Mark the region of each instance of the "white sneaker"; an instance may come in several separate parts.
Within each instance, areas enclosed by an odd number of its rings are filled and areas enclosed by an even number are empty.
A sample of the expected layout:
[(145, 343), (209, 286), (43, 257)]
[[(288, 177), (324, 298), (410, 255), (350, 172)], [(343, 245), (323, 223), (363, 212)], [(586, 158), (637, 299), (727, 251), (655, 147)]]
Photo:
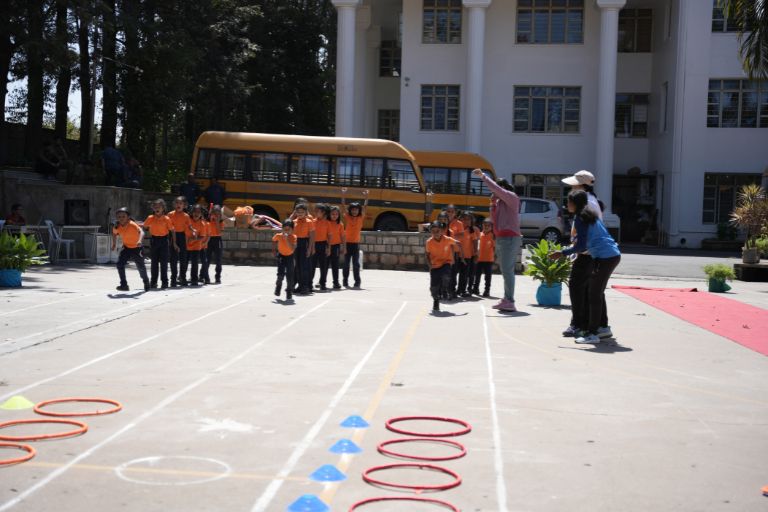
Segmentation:
[(600, 337), (596, 334), (586, 334), (575, 339), (575, 343), (580, 344), (600, 344), (601, 342)]
[(562, 332), (562, 336), (567, 337), (577, 337), (577, 336), (579, 332), (578, 328), (572, 325), (569, 326), (569, 327)]
[(598, 337), (601, 338), (612, 338), (613, 336), (610, 326), (605, 326), (607, 327), (600, 327), (597, 332)]

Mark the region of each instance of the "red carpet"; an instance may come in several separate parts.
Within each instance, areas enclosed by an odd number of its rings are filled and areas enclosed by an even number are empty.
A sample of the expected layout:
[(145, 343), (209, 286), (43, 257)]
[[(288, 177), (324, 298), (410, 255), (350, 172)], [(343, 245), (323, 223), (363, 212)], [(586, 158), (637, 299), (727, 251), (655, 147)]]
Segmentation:
[(695, 288), (681, 289), (647, 288), (627, 286), (611, 286), (615, 289), (667, 313), (714, 333), (729, 339), (761, 354), (768, 355), (768, 310), (749, 305), (710, 292), (697, 292)]

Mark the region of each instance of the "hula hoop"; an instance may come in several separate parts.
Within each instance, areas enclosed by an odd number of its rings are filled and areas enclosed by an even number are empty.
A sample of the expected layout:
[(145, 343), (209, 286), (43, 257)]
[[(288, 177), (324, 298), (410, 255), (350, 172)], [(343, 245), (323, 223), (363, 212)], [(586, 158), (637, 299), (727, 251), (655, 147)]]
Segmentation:
[(0, 435), (0, 440), (13, 442), (20, 441), (28, 441), (52, 439), (64, 438), (77, 436), (85, 433), (88, 429), (87, 424), (72, 420), (50, 419), (35, 419), (31, 420), (16, 420), (0, 423), (0, 429), (16, 425), (27, 424), (53, 423), (62, 424), (68, 424), (77, 426), (78, 428), (74, 430), (59, 433), (49, 434), (42, 434), (26, 436), (6, 436)]
[(36, 450), (32, 446), (24, 444), (0, 442), (0, 447), (4, 447), (15, 448), (27, 452), (27, 454), (21, 457), (8, 459), (0, 459), (0, 466), (17, 464), (25, 462), (33, 458), (36, 454)]
[[(407, 463), (403, 464), (393, 464), (374, 467), (368, 469), (363, 473), (362, 477), (364, 481), (372, 485), (387, 487), (413, 490), (417, 492), (430, 491), (444, 491), (459, 486), (462, 481), (460, 476), (456, 473), (446, 468), (434, 465), (413, 463)], [(427, 470), (434, 471), (446, 474), (454, 478), (454, 481), (447, 484), (435, 485), (412, 485), (393, 483), (375, 479), (369, 476), (371, 473), (376, 472), (395, 469), (403, 469), (405, 468), (417, 468), (421, 470)]]
[[(109, 399), (97, 398), (73, 397), (71, 398), (63, 398), (44, 401), (37, 404), (34, 408), (35, 413), (48, 416), (61, 417), (92, 416), (111, 414), (122, 410), (122, 406), (119, 402)], [(53, 404), (68, 402), (90, 402), (107, 403), (116, 407), (102, 411), (97, 410), (94, 412), (56, 412), (44, 411), (43, 407)]]
[(449, 509), (454, 512), (460, 512), (460, 510), (455, 506), (447, 502), (439, 500), (427, 498), (407, 497), (377, 497), (363, 500), (353, 504), (349, 511), (352, 512), (358, 509), (359, 507), (373, 503), (388, 501), (403, 501), (427, 503), (435, 504)]
[[(429, 416), (408, 416), (404, 417), (398, 417), (390, 419), (386, 422), (386, 428), (391, 431), (399, 434), (420, 437), (454, 437), (468, 434), (472, 429), (469, 423), (458, 419)], [(453, 423), (464, 427), (463, 429), (451, 432), (437, 433), (430, 433), (416, 432), (395, 428), (392, 424), (404, 421), (413, 421), (415, 420), (438, 421), (438, 422)]]
[[(446, 461), (458, 459), (464, 457), (467, 453), (466, 448), (461, 444), (457, 442), (445, 439), (425, 438), (407, 438), (405, 439), (396, 439), (390, 440), (380, 443), (377, 447), (378, 452), (384, 455), (394, 457), (414, 460), (429, 461)], [(454, 447), (459, 450), (459, 454), (440, 457), (432, 457), (413, 455), (391, 451), (383, 448), (392, 444), (411, 443), (413, 442), (428, 442), (442, 444)]]

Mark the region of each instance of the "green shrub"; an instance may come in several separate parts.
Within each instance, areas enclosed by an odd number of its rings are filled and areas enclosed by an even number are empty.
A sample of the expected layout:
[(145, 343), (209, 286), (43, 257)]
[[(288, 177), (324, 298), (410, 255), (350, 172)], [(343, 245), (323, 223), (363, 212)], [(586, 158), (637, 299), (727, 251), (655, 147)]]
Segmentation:
[(735, 273), (732, 267), (728, 265), (720, 263), (716, 263), (714, 264), (709, 264), (703, 267), (703, 269), (708, 278), (712, 279), (725, 280), (731, 280), (735, 277)]
[(530, 256), (524, 274), (530, 276), (536, 280), (540, 280), (548, 286), (558, 283), (566, 282), (569, 278), (571, 267), (571, 260), (565, 257), (553, 260), (548, 257), (550, 253), (561, 250), (561, 245), (556, 243), (551, 243), (543, 239), (536, 245), (527, 245)]
[(38, 241), (33, 237), (28, 237), (23, 234), (16, 236), (5, 232), (0, 235), (0, 270), (18, 270), (22, 272), (26, 271), (31, 265), (37, 265), (44, 264), (47, 260), (46, 251), (40, 247)]

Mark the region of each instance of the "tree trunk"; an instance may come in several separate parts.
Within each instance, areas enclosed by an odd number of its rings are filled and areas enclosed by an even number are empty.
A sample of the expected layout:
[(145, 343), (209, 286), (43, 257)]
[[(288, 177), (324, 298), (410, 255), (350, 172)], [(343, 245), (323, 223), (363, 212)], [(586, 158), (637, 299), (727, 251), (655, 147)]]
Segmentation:
[(43, 39), (43, 0), (28, 0), (27, 5), (28, 39), (27, 44), (28, 87), (27, 100), (27, 121), (25, 143), (25, 154), (28, 161), (34, 162), (39, 152), (42, 143), (44, 99)]
[(168, 135), (168, 115), (164, 111), (162, 119), (161, 136), (162, 137), (161, 144), (161, 168), (163, 175), (167, 176), (168, 168), (168, 148), (169, 144)]
[(59, 64), (59, 69), (56, 90), (55, 123), (55, 134), (57, 138), (66, 139), (67, 124), (68, 118), (68, 98), (71, 85), (71, 63), (69, 59), (68, 36), (68, 0), (56, 0), (56, 53)]
[(105, 11), (103, 27), (103, 71), (102, 75), (103, 87), (103, 102), (102, 123), (100, 137), (102, 147), (114, 146), (116, 137), (117, 121), (117, 96), (116, 85), (117, 79), (116, 60), (116, 21), (115, 10), (116, 4), (115, 0), (101, 0)]
[(90, 15), (81, 7), (78, 13), (78, 33), (79, 55), (79, 73), (81, 100), (80, 146), (80, 154), (87, 157), (91, 136), (91, 80), (89, 47), (90, 37)]
[(122, 138), (128, 150), (137, 158), (146, 164), (145, 158), (146, 154), (141, 145), (141, 130), (139, 120), (139, 114), (141, 98), (141, 92), (139, 86), (139, 74), (132, 69), (140, 63), (138, 34), (139, 16), (137, 1), (122, 1), (121, 6), (121, 24), (124, 30), (125, 38), (125, 59), (128, 66), (124, 71), (123, 86), (123, 110), (124, 114)]

